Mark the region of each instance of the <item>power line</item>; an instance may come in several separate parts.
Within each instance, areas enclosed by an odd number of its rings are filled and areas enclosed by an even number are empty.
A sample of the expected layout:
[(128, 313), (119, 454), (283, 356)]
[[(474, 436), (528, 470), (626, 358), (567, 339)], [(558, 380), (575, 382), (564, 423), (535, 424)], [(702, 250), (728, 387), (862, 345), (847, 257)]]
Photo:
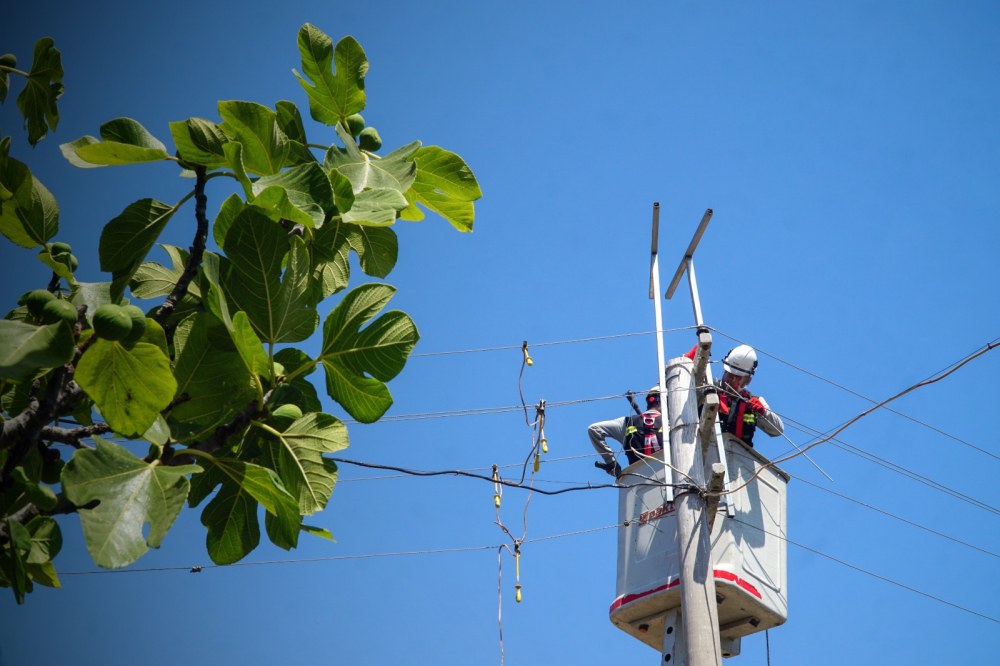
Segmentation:
[[(996, 515), (1000, 515), (1000, 509), (960, 492), (900, 465), (878, 456), (856, 446), (832, 437), (828, 442), (839, 449), (878, 465), (946, 494)], [(825, 434), (816, 429), (795, 420), (785, 415), (780, 415), (796, 429), (804, 433), (819, 437), (825, 437)]]
[(741, 521), (737, 519), (732, 519), (741, 524), (752, 528), (823, 557), (860, 572), (918, 594), (933, 600), (993, 622), (1000, 624), (1000, 619), (995, 618), (943, 599), (859, 567), (812, 548), (791, 540), (782, 535), (773, 533), (755, 525)]
[[(593, 337), (578, 339), (527, 344), (528, 348), (539, 347), (605, 340), (648, 335), (657, 333), (657, 331), (649, 331), (639, 332)], [(423, 353), (419, 354), (411, 354), (409, 358), (475, 353), (504, 350), (523, 349), (524, 345), (515, 345), (473, 349)], [(695, 325), (661, 330), (661, 334), (695, 329)]]
[[(209, 565), (158, 567), (135, 569), (120, 569), (85, 571), (59, 572), (59, 576), (78, 575), (95, 575), (141, 573), (167, 571), (187, 571), (193, 573), (199, 573), (205, 570), (223, 568), (283, 564), (290, 564), (390, 557), (467, 552), (498, 549), (507, 544), (491, 545), (459, 548), (439, 549), (325, 557), (245, 562), (238, 562), (224, 565), (214, 564)], [(631, 523), (627, 522), (584, 530), (523, 540), (522, 544), (535, 543), (555, 539), (586, 534), (629, 525)]]
[(908, 524), (935, 535), (999, 559), (1000, 554), (985, 549), (932, 529), (861, 501), (811, 482), (795, 475), (790, 475), (798, 481), (857, 504), (861, 506)]
[[(834, 381), (778, 357), (762, 349), (754, 347), (755, 350), (779, 362), (814, 378), (822, 381), (873, 404), (879, 404), (877, 401)], [(883, 409), (945, 436), (966, 446), (1000, 461), (1000, 456), (973, 444), (937, 427), (915, 418), (885, 405), (881, 405)], [(968, 355), (926, 378), (929, 379), (950, 369), (969, 356)], [(712, 328), (715, 332), (740, 344), (749, 344), (717, 329)], [(990, 342), (987, 346), (999, 342), (1000, 337)]]

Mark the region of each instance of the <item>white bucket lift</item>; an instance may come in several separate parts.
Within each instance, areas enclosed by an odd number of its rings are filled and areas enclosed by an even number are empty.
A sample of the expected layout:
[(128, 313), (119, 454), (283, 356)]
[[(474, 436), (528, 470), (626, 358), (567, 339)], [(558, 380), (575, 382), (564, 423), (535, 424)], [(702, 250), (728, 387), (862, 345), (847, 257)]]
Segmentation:
[[(786, 473), (772, 466), (730, 497), (735, 517), (728, 516), (726, 506), (718, 506), (711, 535), (711, 541), (723, 657), (739, 655), (739, 638), (783, 624), (787, 618), (787, 544), (782, 538), (786, 533)], [(663, 631), (668, 612), (680, 609), (678, 544), (673, 503), (665, 501), (665, 488), (656, 484), (672, 482), (664, 473), (661, 455), (658, 462), (642, 460), (626, 468), (618, 483), (624, 486), (619, 492), (619, 524), (629, 523), (618, 530), (618, 560), (616, 597), (610, 608), (610, 620), (619, 628), (659, 651), (663, 645)], [(769, 461), (734, 437), (724, 437), (731, 487), (739, 488)], [(714, 442), (709, 450), (708, 463), (719, 461), (718, 450)]]
[[(699, 433), (707, 478), (712, 477), (710, 487), (723, 493), (708, 501), (710, 553), (717, 608), (693, 616), (697, 622), (713, 622), (716, 610), (722, 657), (739, 655), (741, 637), (782, 625), (787, 619), (787, 576), (786, 501), (789, 476), (741, 441), (723, 434), (717, 420), (713, 427), (707, 420)], [(694, 624), (682, 627), (681, 564), (670, 453), (665, 431), (663, 451), (627, 467), (620, 478), (617, 582), (615, 599), (610, 608), (610, 619), (616, 626), (670, 658), (676, 654), (684, 664), (688, 648), (677, 641), (698, 640), (699, 663), (704, 662), (706, 644)], [(713, 214), (707, 209), (665, 295), (669, 300), (686, 272), (690, 288), (695, 321), (699, 334), (699, 354), (694, 375), (698, 386), (712, 385), (711, 368), (705, 364), (712, 339), (703, 321), (693, 261), (694, 252)], [(658, 257), (659, 203), (654, 203), (649, 296), (653, 300), (657, 331), (657, 369), (662, 404), (667, 407)], [(697, 580), (699, 565), (691, 569), (692, 541), (685, 555), (687, 581)], [(683, 605), (692, 603), (690, 591), (684, 595)], [(686, 520), (690, 518), (690, 503), (684, 506)]]

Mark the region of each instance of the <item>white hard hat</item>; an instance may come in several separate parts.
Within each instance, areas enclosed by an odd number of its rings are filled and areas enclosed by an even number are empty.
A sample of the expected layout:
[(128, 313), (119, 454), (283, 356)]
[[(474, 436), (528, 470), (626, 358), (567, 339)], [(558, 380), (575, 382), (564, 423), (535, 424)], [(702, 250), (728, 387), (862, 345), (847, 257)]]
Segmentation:
[(659, 387), (660, 386), (656, 385), (649, 390), (646, 395), (646, 401), (648, 405), (655, 400), (658, 404), (660, 401), (660, 396)]
[(747, 345), (739, 345), (730, 351), (723, 360), (724, 369), (731, 374), (738, 376), (753, 376), (758, 363), (756, 353), (753, 348)]

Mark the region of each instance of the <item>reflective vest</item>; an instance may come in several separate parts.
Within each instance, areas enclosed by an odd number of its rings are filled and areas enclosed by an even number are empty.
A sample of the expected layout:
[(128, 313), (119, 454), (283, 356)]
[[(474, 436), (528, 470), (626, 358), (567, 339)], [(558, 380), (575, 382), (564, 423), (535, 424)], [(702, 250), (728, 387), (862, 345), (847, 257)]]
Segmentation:
[(753, 448), (753, 438), (757, 425), (757, 415), (748, 408), (748, 400), (753, 396), (747, 391), (741, 391), (741, 398), (737, 399), (726, 392), (719, 390), (719, 396), (720, 402), (719, 419), (722, 431), (731, 434)]
[(626, 432), (623, 447), (628, 459), (628, 463), (632, 464), (642, 459), (642, 456), (650, 456), (660, 451), (663, 447), (662, 417), (658, 411), (650, 410), (641, 415), (633, 415), (629, 417), (626, 426)]

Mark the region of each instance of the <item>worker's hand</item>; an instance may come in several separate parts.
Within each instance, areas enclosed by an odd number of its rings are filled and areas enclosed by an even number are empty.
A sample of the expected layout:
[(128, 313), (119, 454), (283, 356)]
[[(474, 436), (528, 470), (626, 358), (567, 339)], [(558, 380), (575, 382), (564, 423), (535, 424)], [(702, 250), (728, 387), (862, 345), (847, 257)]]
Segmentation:
[(595, 467), (602, 469), (610, 475), (611, 475), (617, 479), (621, 476), (622, 470), (617, 461), (607, 463), (597, 462), (594, 463)]
[(748, 401), (748, 405), (749, 409), (755, 413), (760, 416), (766, 415), (767, 411), (767, 407), (761, 398), (757, 397), (753, 397)]

